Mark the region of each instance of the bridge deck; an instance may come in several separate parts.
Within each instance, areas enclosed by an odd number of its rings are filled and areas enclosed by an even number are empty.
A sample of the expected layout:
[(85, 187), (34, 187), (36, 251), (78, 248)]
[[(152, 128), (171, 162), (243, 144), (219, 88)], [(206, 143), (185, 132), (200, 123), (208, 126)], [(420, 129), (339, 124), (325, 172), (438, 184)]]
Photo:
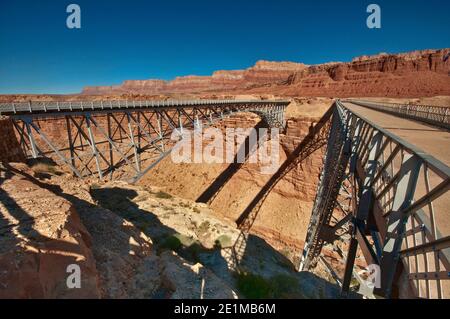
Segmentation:
[(377, 111), (350, 103), (344, 103), (344, 105), (352, 111), (361, 115), (383, 128), (389, 131), (433, 156), (447, 165), (450, 166), (450, 132), (428, 125), (416, 121), (403, 118)]
[(125, 110), (162, 109), (174, 109), (200, 107), (210, 107), (242, 105), (260, 107), (262, 106), (273, 105), (286, 107), (290, 102), (286, 100), (169, 100), (163, 101), (145, 100), (141, 101), (127, 100), (111, 100), (107, 101), (83, 101), (61, 102), (57, 101), (4, 103), (0, 102), (0, 115), (34, 114), (40, 114), (68, 112), (90, 112), (117, 111), (121, 112)]

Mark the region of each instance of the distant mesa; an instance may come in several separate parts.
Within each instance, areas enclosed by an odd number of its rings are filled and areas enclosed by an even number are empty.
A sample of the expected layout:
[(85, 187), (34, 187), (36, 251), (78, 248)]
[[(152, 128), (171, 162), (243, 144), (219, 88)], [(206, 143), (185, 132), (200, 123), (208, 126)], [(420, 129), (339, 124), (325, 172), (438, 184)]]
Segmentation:
[(284, 62), (258, 61), (254, 66), (245, 70), (217, 71), (210, 76), (197, 76), (193, 75), (178, 77), (171, 81), (166, 81), (157, 79), (141, 80), (129, 80), (120, 85), (114, 86), (85, 87), (82, 93), (88, 95), (121, 94), (131, 93), (137, 94), (218, 93), (234, 93), (238, 94), (253, 93), (277, 94), (289, 96), (330, 96), (335, 97), (358, 96), (385, 96), (402, 97), (444, 95), (450, 95), (450, 49), (439, 50), (426, 50), (397, 54), (381, 53), (377, 55), (356, 57), (349, 63), (335, 62), (309, 66), (301, 63)]

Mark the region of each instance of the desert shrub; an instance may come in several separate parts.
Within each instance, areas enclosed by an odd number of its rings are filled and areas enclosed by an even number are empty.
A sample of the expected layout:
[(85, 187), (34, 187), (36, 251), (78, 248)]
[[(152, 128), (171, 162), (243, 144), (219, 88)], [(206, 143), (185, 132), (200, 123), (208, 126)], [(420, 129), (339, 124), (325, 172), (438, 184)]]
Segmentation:
[(170, 199), (174, 197), (172, 195), (167, 193), (163, 191), (159, 191), (154, 195), (158, 198), (163, 199)]
[(199, 262), (200, 260), (200, 253), (204, 252), (206, 250), (205, 249), (198, 241), (195, 242), (188, 246), (184, 249), (181, 255), (185, 258), (192, 262)]
[(90, 186), (90, 190), (97, 190), (101, 189), (101, 186), (98, 184), (94, 183)]
[(44, 162), (40, 162), (33, 165), (32, 166), (32, 170), (34, 171), (36, 175), (44, 177), (51, 177), (47, 175), (61, 175), (61, 173), (55, 165), (51, 163)]
[(177, 251), (182, 247), (182, 243), (180, 239), (176, 236), (175, 235), (171, 235), (164, 239), (160, 247), (163, 250), (168, 250)]
[(290, 275), (280, 274), (276, 275), (268, 279), (261, 276), (249, 273), (241, 273), (237, 275), (237, 288), (245, 298), (252, 299), (264, 299), (268, 298), (275, 299), (301, 298), (302, 296), (299, 287), (298, 279)]
[(206, 250), (198, 241), (191, 237), (186, 236), (182, 234), (176, 233), (178, 234), (171, 235), (161, 240), (158, 246), (158, 252), (161, 252), (165, 250), (169, 250), (177, 252), (180, 256), (191, 262), (199, 262), (200, 254)]
[(272, 277), (270, 281), (272, 288), (272, 298), (281, 299), (286, 299), (297, 298), (301, 297), (299, 289), (299, 284), (297, 278), (289, 275), (279, 274)]
[(249, 273), (239, 273), (237, 276), (237, 288), (245, 298), (250, 299), (264, 299), (271, 298), (272, 292), (272, 287), (270, 281), (261, 276)]
[(221, 235), (216, 239), (215, 243), (218, 248), (226, 248), (231, 246), (232, 244), (232, 239), (227, 235)]

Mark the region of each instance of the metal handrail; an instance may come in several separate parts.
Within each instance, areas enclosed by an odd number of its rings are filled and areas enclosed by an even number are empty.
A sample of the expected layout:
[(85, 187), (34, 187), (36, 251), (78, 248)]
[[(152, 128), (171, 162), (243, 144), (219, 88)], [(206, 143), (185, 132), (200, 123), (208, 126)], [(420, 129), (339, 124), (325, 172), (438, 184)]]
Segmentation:
[(234, 105), (239, 104), (264, 105), (273, 104), (282, 106), (286, 106), (291, 102), (286, 100), (190, 100), (186, 101), (170, 100), (163, 101), (147, 100), (143, 101), (113, 100), (107, 101), (78, 101), (62, 102), (58, 101), (44, 102), (40, 101), (28, 102), (0, 103), (0, 115), (31, 114), (57, 112), (94, 111), (100, 111), (125, 108), (130, 109), (161, 108), (173, 108), (201, 106), (210, 107), (214, 107), (220, 105)]
[(446, 129), (450, 129), (450, 106), (448, 107), (435, 106), (411, 104), (390, 103), (384, 102), (374, 102), (350, 99), (343, 102), (349, 102), (361, 106), (388, 113), (394, 115), (419, 121)]
[[(351, 158), (346, 176), (351, 177), (346, 181), (352, 184), (353, 196), (357, 197), (356, 207), (348, 206), (348, 214), (354, 218), (357, 241), (368, 263), (378, 263), (381, 269), (382, 286), (377, 293), (390, 297), (395, 275), (397, 261), (401, 260), (405, 266), (407, 277), (411, 282), (417, 297), (434, 298), (448, 298), (450, 294), (450, 239), (447, 228), (445, 234), (441, 234), (442, 229), (437, 215), (448, 213), (450, 182), (450, 168), (440, 161), (348, 108), (338, 100), (335, 105), (333, 124), (338, 119), (340, 129), (330, 134), (321, 181), (320, 180), (309, 227), (301, 265), (306, 269), (313, 267), (327, 238), (326, 231), (334, 228), (328, 222), (339, 200), (339, 196), (335, 196), (335, 191), (342, 183), (339, 178), (331, 179), (333, 172), (341, 169), (337, 164), (346, 152), (346, 140), (351, 142)], [(370, 212), (378, 232), (375, 238), (358, 228), (370, 222), (365, 212)], [(351, 276), (354, 263), (354, 255), (347, 262), (343, 283), (349, 283), (348, 276)], [(361, 186), (370, 191), (372, 200), (361, 198), (362, 191)], [(370, 242), (366, 236), (372, 237)]]
[[(351, 111), (338, 101), (337, 105), (349, 113), (348, 116), (362, 120), (370, 132), (362, 142), (367, 152), (374, 144), (376, 134), (380, 139), (380, 149), (375, 156), (377, 160), (376, 169), (376, 177), (372, 182), (372, 189), (380, 205), (380, 212), (387, 223), (393, 213), (399, 213), (402, 219), (407, 223), (403, 233), (397, 235), (405, 237), (402, 242), (400, 237), (401, 246), (399, 251), (408, 273), (408, 278), (412, 281), (418, 297), (442, 297), (444, 293), (440, 280), (449, 280), (450, 256), (448, 252), (450, 245), (449, 236), (440, 237), (439, 227), (436, 218), (436, 214), (445, 214), (445, 208), (434, 205), (437, 199), (448, 200), (450, 185), (450, 168), (437, 159), (370, 121), (356, 112)], [(394, 202), (398, 196), (401, 178), (417, 185), (412, 188), (413, 194), (409, 194), (411, 201), (405, 206), (398, 208), (394, 207)], [(406, 168), (413, 161), (417, 162), (410, 174), (417, 179), (414, 183), (414, 177), (406, 177)], [(369, 166), (369, 159), (362, 156), (360, 165), (365, 169)], [(430, 187), (429, 177), (430, 173), (434, 174), (436, 182), (434, 186)], [(422, 250), (424, 246), (430, 246), (435, 248), (431, 252)], [(432, 281), (437, 283), (435, 288), (431, 288)], [(419, 273), (422, 278), (423, 284), (418, 280)], [(390, 156), (396, 149), (397, 155)], [(442, 265), (446, 272), (441, 272)], [(426, 208), (428, 213), (423, 212)], [(409, 163), (404, 159), (409, 159)]]

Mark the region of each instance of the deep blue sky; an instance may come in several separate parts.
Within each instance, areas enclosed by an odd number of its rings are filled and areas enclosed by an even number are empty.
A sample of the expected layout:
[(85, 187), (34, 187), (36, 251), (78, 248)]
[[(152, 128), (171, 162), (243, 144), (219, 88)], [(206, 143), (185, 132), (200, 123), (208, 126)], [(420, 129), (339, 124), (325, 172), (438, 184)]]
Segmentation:
[[(450, 0), (349, 0), (335, 1), (317, 0), (311, 1), (289, 0), (115, 0), (53, 0), (0, 0), (0, 93), (64, 93), (79, 92), (85, 85), (105, 85), (118, 84), (127, 79), (143, 79), (154, 78), (171, 79), (176, 76), (189, 74), (208, 75), (219, 69), (242, 69), (253, 65), (257, 60), (292, 61), (314, 64), (332, 61), (349, 61), (355, 56), (385, 52), (393, 53), (420, 49), (450, 47)], [(366, 6), (371, 3), (378, 3), (382, 8), (382, 30), (371, 30), (366, 27)], [(82, 30), (66, 29), (66, 6), (75, 2), (81, 6)]]

